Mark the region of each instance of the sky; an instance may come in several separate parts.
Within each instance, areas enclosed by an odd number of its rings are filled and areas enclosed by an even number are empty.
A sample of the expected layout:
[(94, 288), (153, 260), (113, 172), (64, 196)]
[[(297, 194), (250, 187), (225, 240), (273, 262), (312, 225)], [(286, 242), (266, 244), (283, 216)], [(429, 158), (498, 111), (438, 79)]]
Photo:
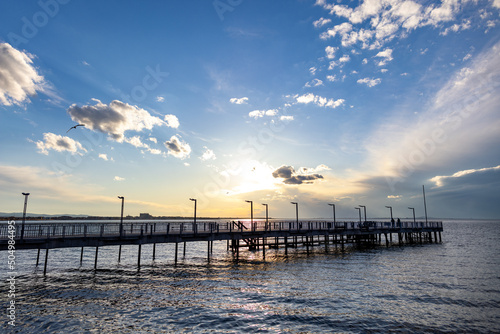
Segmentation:
[(255, 216), (264, 217), (267, 203), (270, 217), (295, 218), (294, 201), (298, 203), (300, 218), (331, 218), (334, 203), (337, 217), (357, 218), (359, 205), (365, 205), (368, 219), (389, 217), (391, 206), (395, 217), (412, 217), (412, 206), (417, 217), (425, 216), (421, 186), (425, 186), (429, 217), (500, 219), (500, 0), (440, 1), (399, 0), (339, 1), (326, 0), (104, 1), (58, 0), (22, 1), (7, 0), (0, 3), (0, 212), (20, 212), (23, 208), (23, 192), (29, 192), (28, 212), (50, 214), (120, 215), (121, 196), (125, 196), (125, 215), (193, 216), (193, 198), (197, 200), (198, 217), (249, 217), (251, 200)]

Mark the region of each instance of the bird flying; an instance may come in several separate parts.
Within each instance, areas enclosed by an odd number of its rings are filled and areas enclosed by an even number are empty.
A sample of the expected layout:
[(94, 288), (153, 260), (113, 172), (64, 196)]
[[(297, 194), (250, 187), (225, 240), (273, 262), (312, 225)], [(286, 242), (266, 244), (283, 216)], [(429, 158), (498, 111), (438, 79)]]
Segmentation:
[(74, 126), (69, 129), (68, 129), (66, 133), (68, 133), (71, 129), (75, 129), (79, 126), (85, 126), (85, 124), (78, 124)]

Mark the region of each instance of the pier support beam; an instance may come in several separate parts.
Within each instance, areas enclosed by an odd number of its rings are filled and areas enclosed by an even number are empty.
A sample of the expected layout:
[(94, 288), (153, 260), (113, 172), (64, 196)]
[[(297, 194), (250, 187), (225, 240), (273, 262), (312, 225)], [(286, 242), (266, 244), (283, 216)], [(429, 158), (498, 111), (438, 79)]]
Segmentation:
[(141, 263), (141, 252), (142, 244), (139, 244), (138, 247), (138, 269), (140, 269)]
[(80, 267), (82, 265), (83, 259), (84, 247), (82, 247), (81, 250), (80, 263)]
[(174, 263), (177, 264), (178, 256), (178, 242), (176, 242), (175, 245), (175, 252)]
[(119, 245), (118, 259), (118, 263), (120, 263), (121, 259), (121, 257), (122, 245)]
[(208, 240), (207, 245), (207, 261), (210, 261), (211, 245), (211, 242), (212, 241)]
[(40, 248), (38, 248), (37, 257), (36, 263), (36, 267), (38, 267), (39, 263), (40, 252)]
[(266, 237), (262, 238), (263, 252), (263, 260), (265, 260), (266, 248), (266, 238), (264, 238)]
[(49, 248), (46, 248), (45, 258), (44, 267), (44, 273), (43, 271), (44, 276), (46, 275), (47, 267), (48, 258)]
[(95, 271), (97, 267), (98, 253), (99, 247), (97, 245), (95, 252), (95, 260), (94, 265), (94, 269)]

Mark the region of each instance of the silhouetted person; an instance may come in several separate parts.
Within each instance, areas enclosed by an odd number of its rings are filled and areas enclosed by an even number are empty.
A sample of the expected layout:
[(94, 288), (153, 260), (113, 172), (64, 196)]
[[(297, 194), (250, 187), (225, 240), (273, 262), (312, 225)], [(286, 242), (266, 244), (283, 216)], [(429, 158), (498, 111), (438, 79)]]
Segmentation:
[(392, 217), (391, 219), (391, 227), (394, 227), (395, 223), (395, 221)]
[(400, 227), (401, 227), (401, 222), (399, 218), (397, 220), (397, 226)]

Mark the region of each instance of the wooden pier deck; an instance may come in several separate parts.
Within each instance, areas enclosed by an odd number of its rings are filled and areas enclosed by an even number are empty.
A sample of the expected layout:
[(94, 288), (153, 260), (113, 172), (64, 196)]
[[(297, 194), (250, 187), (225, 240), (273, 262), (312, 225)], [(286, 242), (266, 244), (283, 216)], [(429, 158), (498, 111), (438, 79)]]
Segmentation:
[[(122, 245), (138, 245), (138, 263), (140, 267), (141, 253), (141, 246), (146, 244), (175, 243), (175, 262), (177, 262), (178, 243), (184, 243), (184, 251), (187, 242), (207, 242), (207, 256), (209, 260), (213, 242), (226, 240), (229, 249), (238, 256), (240, 247), (246, 247), (251, 250), (262, 250), (265, 259), (266, 248), (284, 248), (286, 255), (288, 248), (303, 246), (309, 251), (309, 247), (321, 244), (338, 244), (343, 248), (345, 244), (383, 244), (382, 235), (387, 246), (393, 243), (393, 234), (397, 239), (398, 244), (408, 243), (441, 242), (442, 222), (403, 222), (399, 223), (383, 222), (340, 222), (318, 221), (276, 221), (264, 222), (236, 221), (220, 222), (210, 221), (193, 223), (189, 222), (158, 222), (90, 223), (86, 222), (70, 223), (30, 223), (11, 222), (0, 225), (0, 251), (31, 249), (38, 249), (37, 264), (38, 265), (41, 249), (45, 250), (44, 274), (46, 270), (49, 249), (79, 247), (83, 250), (86, 246), (95, 248), (95, 267), (97, 267), (98, 249), (104, 246), (119, 246), (118, 262), (120, 261)], [(155, 256), (155, 248), (153, 248), (153, 260)]]

